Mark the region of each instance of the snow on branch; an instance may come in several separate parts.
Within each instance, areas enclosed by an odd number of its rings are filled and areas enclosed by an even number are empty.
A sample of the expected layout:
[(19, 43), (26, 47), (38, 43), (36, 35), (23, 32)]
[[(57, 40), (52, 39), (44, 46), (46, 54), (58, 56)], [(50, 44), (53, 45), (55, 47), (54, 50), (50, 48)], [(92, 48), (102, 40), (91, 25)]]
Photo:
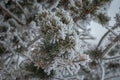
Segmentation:
[(120, 60), (120, 56), (113, 56), (115, 57), (106, 58), (102, 58), (102, 60)]
[(103, 51), (103, 58), (104, 56), (104, 55), (108, 54), (108, 53), (112, 47), (116, 44), (116, 42), (120, 40), (120, 35), (116, 36), (118, 37), (115, 37), (113, 41), (109, 44), (107, 46)]
[(4, 6), (3, 7), (1, 3), (0, 6), (9, 16), (10, 16), (16, 20), (19, 24), (24, 25), (26, 25), (22, 22), (20, 21), (22, 20), (20, 20), (11, 12), (6, 8)]

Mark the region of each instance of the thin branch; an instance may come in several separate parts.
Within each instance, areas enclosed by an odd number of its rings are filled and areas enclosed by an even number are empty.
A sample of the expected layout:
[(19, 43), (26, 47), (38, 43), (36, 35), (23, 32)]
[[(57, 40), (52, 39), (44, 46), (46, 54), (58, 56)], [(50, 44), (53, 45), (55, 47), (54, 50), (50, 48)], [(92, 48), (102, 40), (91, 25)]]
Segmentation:
[(37, 36), (34, 40), (30, 41), (27, 46), (27, 49), (37, 41), (42, 38), (40, 37), (42, 36)]
[(24, 23), (19, 20), (20, 19), (16, 17), (13, 13), (3, 6), (2, 5), (1, 3), (0, 5), (1, 9), (2, 9), (10, 16), (16, 20), (19, 24), (24, 25), (26, 25)]
[(115, 57), (107, 58), (101, 58), (104, 60), (112, 60), (110, 59), (115, 60), (117, 60), (115, 59), (120, 60), (120, 56), (113, 56)]
[(18, 52), (17, 56), (16, 65), (17, 68), (19, 68), (19, 64), (20, 54)]
[(11, 63), (13, 60), (14, 55), (13, 53), (10, 57), (10, 59), (6, 65), (7, 68)]
[(116, 36), (118, 35), (111, 29), (105, 26), (103, 26), (107, 29)]
[(20, 2), (16, 1), (15, 2), (17, 5), (23, 12), (24, 14), (24, 10), (23, 7), (18, 3)]
[(101, 64), (102, 75), (101, 76), (101, 80), (104, 80), (105, 75), (105, 71), (103, 65)]
[(19, 45), (25, 49), (23, 50), (28, 50), (28, 47), (27, 49), (26, 45), (20, 37), (17, 32), (17, 30), (15, 34), (14, 34), (17, 38), (19, 41)]
[(74, 29), (78, 30), (78, 28), (84, 30), (85, 32), (86, 28), (85, 27), (81, 27), (78, 22), (77, 24), (76, 22), (76, 24), (78, 27)]
[(101, 69), (101, 73), (102, 71), (101, 76), (101, 80), (104, 80), (105, 76), (105, 72), (104, 63), (103, 62), (99, 60), (99, 65)]
[(55, 0), (55, 2), (53, 4), (48, 6), (49, 10), (53, 10), (52, 9), (57, 7), (60, 1), (61, 0)]
[[(97, 50), (101, 44), (103, 40), (111, 31), (109, 29), (102, 37), (99, 42), (97, 46)], [(118, 26), (114, 26), (113, 28), (112, 26), (112, 30), (116, 29)]]
[(27, 15), (24, 10), (22, 6), (20, 5), (18, 1), (15, 1), (15, 2), (20, 9), (21, 9), (24, 14), (26, 19), (27, 19)]
[(89, 40), (94, 39), (96, 38), (92, 37), (88, 38), (90, 37), (86, 38), (82, 37), (83, 38), (79, 38), (82, 39), (86, 40), (91, 39)]
[(116, 38), (109, 44), (107, 46), (103, 51), (103, 53), (102, 57), (104, 57), (104, 55), (106, 55), (110, 49), (115, 45), (113, 44), (117, 44), (115, 43), (120, 40), (120, 35), (116, 36), (118, 37), (114, 37)]

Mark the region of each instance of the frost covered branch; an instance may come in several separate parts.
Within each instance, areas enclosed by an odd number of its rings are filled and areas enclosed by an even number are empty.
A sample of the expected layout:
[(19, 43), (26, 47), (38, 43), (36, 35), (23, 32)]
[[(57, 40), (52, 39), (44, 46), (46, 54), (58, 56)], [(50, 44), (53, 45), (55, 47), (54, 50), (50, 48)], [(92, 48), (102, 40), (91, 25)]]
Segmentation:
[(24, 12), (22, 13), (25, 13), (23, 7), (18, 3), (20, 2), (16, 1), (15, 2), (19, 8)]
[(115, 57), (106, 58), (102, 58), (102, 60), (120, 60), (120, 56), (113, 56)]
[(34, 43), (41, 39), (41, 38), (40, 34), (39, 36), (37, 36), (34, 40), (30, 41), (27, 45), (27, 48), (31, 47)]
[[(95, 39), (90, 35), (90, 29), (87, 28), (88, 24), (90, 24), (91, 20), (98, 19), (98, 16), (101, 20), (104, 17), (99, 16), (99, 11), (102, 15), (101, 9), (103, 5), (105, 9), (106, 8), (105, 4), (111, 2), (111, 0), (56, 0), (19, 0), (15, 1), (11, 0), (6, 0), (4, 1), (2, 6), (2, 4), (0, 4), (0, 11), (3, 11), (0, 14), (0, 42), (6, 50), (6, 52), (2, 51), (2, 52), (7, 59), (2, 58), (7, 61), (4, 63), (6, 64), (8, 71), (10, 71), (11, 78), (7, 79), (2, 77), (2, 79), (9, 80), (13, 80), (13, 78), (16, 80), (20, 79), (21, 80), (25, 79), (25, 80), (32, 79), (32, 78), (46, 80), (46, 78), (50, 77), (50, 80), (62, 79), (62, 80), (66, 79), (73, 80), (85, 80), (88, 76), (88, 79), (94, 80), (100, 77), (104, 80), (105, 71), (104, 62), (101, 62), (99, 67), (98, 62), (97, 62), (102, 53), (100, 50), (92, 51), (95, 53), (93, 55), (95, 59), (90, 58), (89, 54), (84, 54), (85, 50), (87, 50), (88, 49), (90, 45), (85, 40), (91, 39)], [(108, 32), (105, 36), (112, 31), (108, 28)], [(106, 55), (106, 50), (108, 53), (108, 48), (103, 51)], [(0, 75), (6, 75), (1, 72), (0, 71)], [(97, 68), (97, 72), (93, 71), (96, 70), (93, 68)], [(10, 55), (6, 57), (6, 53)], [(8, 25), (1, 25), (2, 23)], [(26, 79), (26, 76), (29, 77)], [(113, 41), (113, 43), (115, 42), (117, 41)], [(1, 19), (2, 16), (3, 19)], [(20, 26), (25, 26), (23, 27)]]
[(19, 24), (24, 25), (26, 25), (22, 22), (20, 21), (22, 20), (20, 20), (11, 12), (6, 8), (3, 6), (2, 5), (0, 2), (0, 7), (10, 16), (16, 20)]
[(113, 41), (109, 44), (108, 45), (103, 51), (103, 55), (102, 56), (106, 55), (112, 47), (113, 46), (117, 43), (116, 42), (120, 40), (120, 35), (116, 36), (118, 37), (115, 37)]
[(105, 76), (105, 72), (104, 63), (103, 62), (99, 62), (99, 63), (101, 70), (101, 80), (104, 80)]

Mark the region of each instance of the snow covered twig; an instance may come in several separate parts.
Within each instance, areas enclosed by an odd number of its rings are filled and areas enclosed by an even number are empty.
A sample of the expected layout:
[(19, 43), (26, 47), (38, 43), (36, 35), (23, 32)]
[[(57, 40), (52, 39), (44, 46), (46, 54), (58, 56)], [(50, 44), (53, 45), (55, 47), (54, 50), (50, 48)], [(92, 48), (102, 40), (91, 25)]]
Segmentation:
[(18, 19), (15, 15), (6, 8), (4, 7), (0, 4), (1, 9), (2, 9), (10, 16), (16, 20), (19, 24), (24, 25), (26, 25)]
[(109, 51), (116, 43), (116, 42), (120, 40), (120, 35), (116, 36), (118, 37), (114, 37), (116, 38), (109, 44), (107, 46), (103, 51), (103, 56), (102, 54), (103, 58), (105, 54), (106, 55)]

